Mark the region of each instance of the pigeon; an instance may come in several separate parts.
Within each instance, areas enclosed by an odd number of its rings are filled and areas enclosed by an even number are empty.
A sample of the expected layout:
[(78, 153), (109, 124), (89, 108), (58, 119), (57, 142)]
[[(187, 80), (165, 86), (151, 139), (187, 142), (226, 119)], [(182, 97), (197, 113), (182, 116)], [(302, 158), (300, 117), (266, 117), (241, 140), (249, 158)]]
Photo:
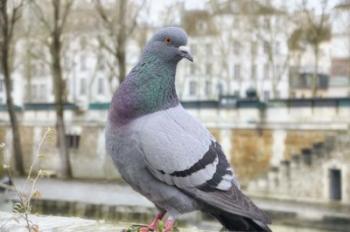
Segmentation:
[(155, 231), (158, 223), (167, 215), (164, 225), (164, 231), (168, 232), (172, 231), (176, 220), (180, 215), (198, 210), (214, 216), (228, 231), (269, 231), (270, 218), (261, 210), (246, 196), (241, 192), (239, 183), (220, 145), (206, 128), (183, 108), (176, 93), (175, 80), (177, 65), (183, 58), (193, 62), (193, 58), (187, 46), (187, 34), (181, 27), (165, 27), (157, 31), (146, 44), (140, 59), (117, 89), (112, 98), (105, 130), (106, 144), (106, 150), (111, 156), (122, 178), (135, 190), (150, 200), (159, 211), (149, 225), (142, 227), (141, 231)]

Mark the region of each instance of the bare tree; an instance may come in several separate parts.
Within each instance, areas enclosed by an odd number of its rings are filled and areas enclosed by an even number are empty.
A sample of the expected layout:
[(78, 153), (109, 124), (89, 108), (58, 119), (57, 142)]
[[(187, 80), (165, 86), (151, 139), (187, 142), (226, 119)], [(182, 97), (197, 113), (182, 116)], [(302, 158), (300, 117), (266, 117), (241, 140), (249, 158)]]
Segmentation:
[(163, 9), (160, 13), (160, 21), (162, 22), (161, 25), (164, 26), (178, 25), (180, 22), (179, 13), (182, 14), (184, 10), (184, 2), (180, 0), (174, 0), (172, 1), (170, 3), (170, 1), (165, 5)]
[[(231, 69), (230, 63), (231, 59), (230, 58), (234, 51), (234, 46), (238, 41), (235, 40), (235, 36), (232, 31), (234, 31), (232, 29), (234, 26), (234, 20), (231, 18), (230, 22), (225, 22), (225, 18), (221, 17), (216, 17), (216, 18), (215, 22), (217, 27), (220, 25), (225, 25), (225, 23), (228, 27), (226, 31), (218, 33), (217, 30), (214, 25), (210, 25), (214, 28), (212, 30), (216, 32), (214, 34), (217, 40), (218, 50), (221, 54), (220, 58), (219, 63), (222, 68), (220, 73), (225, 81), (227, 82), (228, 84), (231, 77), (230, 67)], [(241, 81), (241, 78), (235, 76), (232, 78), (236, 78), (240, 86)], [(232, 91), (229, 88), (228, 92)], [(226, 42), (229, 41), (233, 41), (229, 43)], [(212, 15), (213, 18), (216, 15)], [(241, 87), (239, 86), (238, 86), (239, 89)], [(211, 3), (214, 4), (214, 2)]]
[(288, 16), (286, 11), (281, 7), (273, 5), (271, 1), (267, 1), (259, 1), (254, 5), (249, 8), (248, 12), (245, 12), (248, 19), (247, 26), (250, 32), (256, 39), (256, 41), (263, 45), (264, 52), (267, 58), (267, 62), (265, 65), (267, 69), (266, 74), (271, 77), (271, 83), (272, 97), (274, 98), (278, 97), (278, 87), (284, 75), (286, 74), (289, 62), (289, 52), (283, 54), (281, 50), (283, 46), (281, 46), (289, 36), (290, 33), (286, 26)]
[(14, 2), (9, 3), (8, 0), (1, 0), (0, 3), (0, 54), (1, 66), (0, 70), (3, 74), (5, 82), (6, 92), (6, 97), (7, 109), (9, 114), (11, 125), (12, 132), (13, 136), (13, 149), (15, 160), (15, 165), (17, 172), (21, 175), (25, 175), (25, 170), (23, 162), (23, 156), (21, 144), (21, 137), (19, 132), (18, 121), (16, 116), (15, 107), (12, 96), (13, 85), (11, 75), (12, 71), (11, 58), (13, 58), (14, 40), (14, 30), (17, 23), (20, 17), (20, 12), (23, 5), (23, 1), (18, 1), (16, 6)]
[[(141, 11), (145, 6), (147, 1), (143, 0), (140, 5), (133, 4), (134, 2), (126, 0), (115, 0), (112, 7), (109, 5), (103, 4), (100, 0), (96, 0), (95, 7), (101, 21), (102, 28), (106, 31), (106, 35), (98, 37), (100, 44), (100, 46), (110, 54), (111, 54), (115, 61), (116, 62), (112, 64), (108, 64), (111, 71), (109, 81), (112, 82), (115, 75), (117, 78), (117, 82), (119, 83), (123, 81), (126, 75), (126, 50), (127, 40), (134, 31), (137, 25), (138, 17)], [(119, 71), (117, 76), (115, 74), (115, 66), (117, 65)]]
[[(233, 54), (237, 53), (235, 46), (245, 40), (247, 35), (244, 30), (241, 31), (242, 28), (238, 25), (234, 17), (238, 16), (237, 12), (232, 11), (232, 6), (240, 8), (242, 0), (234, 1), (226, 1), (224, 2), (216, 0), (211, 0), (207, 3), (209, 3), (211, 22), (215, 23), (208, 26), (213, 27), (209, 30), (215, 33), (210, 34), (215, 37), (217, 41), (216, 44), (217, 50), (220, 54), (220, 58), (218, 62), (221, 71), (220, 74), (227, 83), (229, 83), (231, 78), (236, 79), (236, 83), (238, 84), (237, 89), (240, 89), (241, 81), (241, 77), (234, 75), (236, 74), (231, 75), (231, 62)], [(240, 36), (238, 39), (235, 32), (239, 31)], [(230, 93), (233, 91), (229, 88), (228, 93)], [(230, 15), (230, 18), (225, 17), (226, 15)], [(219, 31), (218, 28), (224, 29)]]
[[(218, 14), (225, 14), (230, 15), (234, 22), (229, 30), (225, 31), (233, 31), (238, 33), (234, 35), (226, 32), (227, 36), (219, 43), (222, 48), (220, 49), (226, 62), (230, 62), (230, 59), (227, 59), (230, 53), (240, 50), (240, 48), (243, 44), (247, 44), (250, 48), (249, 56), (250, 58), (250, 70), (252, 83), (257, 89), (258, 83), (256, 72), (258, 55), (257, 50), (258, 44), (264, 44), (264, 51), (267, 58), (267, 62), (269, 73), (271, 73), (272, 92), (272, 96), (276, 98), (278, 86), (282, 79), (281, 77), (286, 73), (288, 66), (289, 54), (280, 54), (280, 46), (283, 42), (283, 38), (288, 36), (289, 32), (283, 24), (286, 18), (286, 14), (283, 9), (278, 8), (271, 3), (271, 1), (247, 0), (225, 1), (211, 0), (210, 3), (213, 12), (218, 12)], [(227, 24), (227, 18), (218, 21), (218, 25), (223, 25)], [(228, 70), (229, 65), (223, 63), (222, 66)], [(231, 46), (236, 43), (233, 47)], [(232, 41), (228, 43), (227, 41)]]
[(299, 71), (301, 66), (302, 55), (304, 54), (305, 50), (305, 46), (306, 46), (302, 39), (303, 33), (303, 32), (300, 28), (296, 28), (291, 34), (288, 39), (288, 47), (291, 58), (294, 64), (290, 65), (289, 80), (290, 84), (289, 89), (289, 96), (295, 95), (294, 94), (294, 88), (298, 86), (298, 83), (297, 83), (299, 75)]
[(326, 12), (328, 5), (328, 0), (322, 0), (321, 5), (321, 13), (319, 16), (312, 14), (312, 10), (308, 8), (308, 0), (303, 0), (303, 11), (306, 15), (307, 20), (307, 24), (304, 30), (304, 38), (307, 43), (312, 47), (313, 52), (315, 61), (314, 62), (314, 71), (311, 88), (312, 92), (312, 97), (317, 96), (318, 82), (319, 63), (320, 55), (320, 46), (322, 42), (329, 40), (331, 35), (331, 31), (329, 23), (329, 17)]
[[(71, 0), (50, 0), (44, 2), (36, 0), (31, 0), (36, 11), (35, 12), (40, 22), (48, 34), (49, 38), (45, 43), (49, 49), (50, 59), (51, 57), (50, 64), (51, 72), (53, 80), (56, 118), (57, 144), (61, 157), (62, 167), (62, 171), (61, 175), (65, 177), (71, 177), (72, 175), (71, 165), (70, 165), (68, 148), (67, 148), (65, 136), (64, 109), (66, 90), (66, 84), (63, 76), (62, 63), (62, 57), (63, 37), (64, 31), (67, 25), (67, 20), (72, 7), (73, 1)], [(46, 3), (49, 3), (52, 11), (50, 12)]]
[[(277, 92), (278, 86), (283, 76), (286, 72), (288, 67), (290, 55), (289, 53), (285, 54), (280, 54), (280, 50), (281, 48), (277, 45), (283, 42), (278, 40), (279, 36), (284, 36), (284, 40), (288, 38), (288, 31), (282, 29), (284, 24), (277, 25), (276, 19), (278, 16), (281, 20), (284, 16), (282, 14), (278, 15), (271, 15), (276, 18), (271, 18), (266, 21), (265, 30), (266, 28), (266, 40), (263, 42), (265, 43), (268, 60), (268, 64), (271, 68), (272, 88), (273, 97), (277, 98)], [(275, 21), (274, 23), (271, 21)]]

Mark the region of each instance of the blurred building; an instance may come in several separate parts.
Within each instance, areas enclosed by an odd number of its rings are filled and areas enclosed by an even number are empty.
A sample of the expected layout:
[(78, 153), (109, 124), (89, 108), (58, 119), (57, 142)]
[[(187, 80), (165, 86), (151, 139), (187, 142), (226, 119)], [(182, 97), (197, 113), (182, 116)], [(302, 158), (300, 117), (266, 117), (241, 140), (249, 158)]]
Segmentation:
[(290, 68), (289, 72), (290, 92), (291, 97), (300, 98), (309, 98), (313, 96), (313, 87), (316, 86), (316, 90), (315, 97), (327, 97), (328, 93), (330, 73), (331, 60), (330, 56), (331, 52), (331, 30), (330, 17), (328, 12), (315, 13), (314, 11), (307, 11), (302, 8), (302, 9), (295, 11), (292, 16), (294, 22), (292, 25), (292, 31), (288, 39), (288, 43), (290, 58)]
[[(210, 100), (217, 99), (221, 95), (233, 95), (237, 97), (245, 97), (248, 90), (255, 90), (260, 98), (267, 100), (271, 98), (287, 98), (289, 94), (288, 87), (287, 38), (283, 30), (286, 23), (286, 14), (270, 5), (265, 6), (257, 1), (242, 4), (237, 1), (217, 1), (217, 4), (208, 3), (205, 10), (186, 10), (180, 7), (181, 17), (181, 23), (190, 36), (189, 44), (195, 59), (194, 63), (182, 62), (179, 67), (177, 81), (178, 96), (183, 100)], [(62, 63), (67, 93), (67, 101), (86, 108), (89, 103), (108, 102), (117, 84), (118, 68), (115, 64), (113, 55), (101, 48), (100, 39), (108, 36), (107, 32), (102, 28), (94, 4), (88, 1), (79, 1), (73, 6), (68, 27), (65, 31), (64, 38), (67, 42), (62, 50)], [(21, 105), (25, 103), (54, 103), (52, 78), (49, 63), (49, 51), (43, 44), (48, 35), (39, 28), (40, 23), (34, 13), (34, 9), (26, 8), (24, 18), (16, 44), (18, 65), (14, 71), (14, 89), (15, 105)], [(138, 35), (134, 34), (127, 42), (127, 71), (137, 62), (143, 44), (138, 41)], [(156, 29), (146, 25), (146, 39)], [(0, 84), (0, 103), (6, 103), (2, 92)], [(103, 4), (112, 4), (110, 0)]]
[[(105, 28), (101, 25), (101, 21), (96, 11), (95, 4), (88, 0), (75, 1), (69, 16), (68, 22), (63, 34), (63, 45), (61, 59), (61, 63), (65, 85), (67, 102), (76, 104), (83, 109), (87, 109), (89, 103), (102, 102), (109, 102), (118, 82), (118, 68), (115, 61), (116, 58), (108, 50), (103, 48), (101, 41), (111, 42), (112, 39)], [(48, 32), (43, 29), (42, 24), (36, 15), (37, 11), (34, 7), (29, 4), (24, 9), (23, 18), (18, 26), (15, 41), (15, 52), (16, 52), (14, 69), (12, 74), (13, 80), (13, 95), (15, 104), (20, 106), (26, 103), (54, 103), (54, 89), (50, 63), (50, 53), (47, 43), (50, 43)], [(126, 68), (128, 72), (136, 63), (139, 57), (141, 49), (139, 38), (141, 33), (147, 33), (150, 28), (146, 26), (142, 31), (128, 39), (126, 50)], [(3, 82), (0, 74), (0, 104), (5, 104), (5, 92)], [(44, 1), (40, 1), (41, 7), (49, 13), (51, 9), (49, 2)], [(102, 1), (108, 8), (108, 3), (112, 7), (115, 1)]]
[[(319, 47), (318, 61), (317, 86), (317, 97), (346, 97), (350, 96), (350, 20), (350, 2), (347, 0), (342, 0), (329, 12), (324, 15), (325, 22), (323, 25), (327, 27), (329, 24), (330, 30), (329, 38), (325, 32), (324, 36)], [(315, 65), (315, 55), (311, 45), (303, 44), (293, 51), (291, 47), (290, 84), (291, 97), (296, 97), (300, 98), (312, 96), (312, 80), (314, 75)], [(299, 30), (307, 27), (310, 17), (302, 11), (295, 14), (294, 18), (298, 18), (302, 25), (299, 29), (297, 27), (293, 36), (298, 37)], [(322, 15), (312, 15), (311, 15), (319, 27)]]
[(331, 44), (332, 48), (331, 53), (331, 68), (330, 72), (331, 74), (329, 95), (333, 96), (337, 96), (341, 95), (346, 96), (350, 96), (350, 0), (343, 0), (333, 9), (332, 16), (332, 35)]
[(186, 64), (179, 78), (183, 88), (181, 95), (182, 100), (207, 99), (217, 99), (219, 95), (234, 95), (238, 97), (246, 97), (246, 91), (254, 88), (260, 98), (266, 100), (273, 98), (288, 98), (288, 52), (286, 32), (287, 16), (282, 10), (275, 8), (270, 4), (263, 4), (259, 1), (251, 1), (210, 1), (205, 10), (189, 10), (183, 12), (182, 24), (190, 37), (189, 43), (195, 59), (194, 64)]
[[(315, 59), (310, 46), (302, 47), (300, 57), (290, 46), (290, 36), (297, 27), (296, 22), (291, 20), (285, 1), (280, 0), (266, 1), (258, 0), (236, 1), (219, 0), (207, 2), (201, 9), (187, 9), (179, 3), (177, 9), (181, 16), (180, 23), (189, 34), (189, 45), (195, 59), (194, 63), (183, 62), (179, 65), (176, 83), (179, 96), (183, 101), (196, 100), (218, 100), (220, 95), (228, 95), (243, 99), (249, 92), (255, 91), (258, 98), (264, 100), (293, 97), (311, 97), (311, 82), (313, 74)], [(101, 46), (100, 40), (108, 41), (108, 33), (102, 26), (94, 4), (88, 0), (74, 1), (68, 26), (64, 34), (65, 44), (62, 50), (62, 64), (67, 92), (66, 96), (67, 102), (76, 104), (83, 109), (87, 109), (90, 103), (104, 103), (109, 101), (114, 90), (118, 84), (118, 68), (113, 55)], [(16, 36), (16, 58), (13, 75), (14, 83), (13, 94), (16, 106), (25, 103), (53, 103), (54, 99), (51, 72), (49, 64), (50, 58), (48, 48), (43, 43), (47, 42), (48, 35), (37, 25), (40, 25), (33, 9), (26, 7), (20, 27)], [(333, 9), (331, 16), (332, 37), (321, 43), (317, 80), (318, 86), (318, 97), (338, 97), (349, 96), (350, 80), (349, 18), (350, 13), (348, 1), (344, 1)], [(127, 40), (127, 71), (136, 64), (145, 41), (156, 29), (151, 25), (144, 24)], [(5, 97), (3, 81), (0, 76), (0, 103), (5, 104)], [(306, 20), (302, 12), (296, 12), (291, 18)], [(102, 2), (107, 6), (115, 2), (107, 0)]]

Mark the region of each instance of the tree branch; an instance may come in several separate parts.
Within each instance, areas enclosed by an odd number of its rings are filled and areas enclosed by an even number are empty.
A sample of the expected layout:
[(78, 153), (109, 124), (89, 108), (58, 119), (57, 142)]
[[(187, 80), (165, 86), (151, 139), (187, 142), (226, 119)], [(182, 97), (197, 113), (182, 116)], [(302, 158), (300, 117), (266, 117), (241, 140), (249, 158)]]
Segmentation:
[(61, 33), (63, 31), (61, 30), (65, 27), (67, 20), (68, 16), (71, 10), (72, 4), (73, 6), (73, 1), (71, 0), (66, 0), (65, 2), (65, 6), (64, 6), (62, 18), (61, 25), (59, 26), (60, 28)]
[(36, 11), (37, 11), (37, 12), (36, 16), (37, 14), (39, 21), (44, 25), (50, 34), (52, 31), (52, 29), (49, 22), (48, 21), (45, 17), (41, 7), (40, 7), (36, 1), (37, 0), (29, 0), (32, 5), (34, 6)]
[(97, 38), (101, 47), (107, 51), (112, 55), (115, 56), (115, 50), (110, 46), (106, 43), (102, 37), (103, 36), (98, 36)]
[(140, 13), (142, 9), (143, 9), (147, 2), (147, 0), (143, 0), (142, 2), (136, 11), (135, 15), (132, 17), (133, 19), (132, 23), (129, 29), (126, 33), (126, 37), (127, 37), (131, 34), (132, 34), (135, 29), (137, 25), (137, 20)]
[(98, 14), (101, 19), (103, 24), (105, 25), (104, 27), (108, 29), (111, 33), (113, 30), (113, 26), (112, 19), (111, 21), (106, 12), (106, 11), (102, 5), (101, 1), (100, 0), (96, 0), (95, 7)]
[(16, 23), (20, 17), (19, 13), (19, 9), (20, 11), (24, 3), (24, 0), (21, 0), (19, 4), (13, 8), (12, 13), (10, 18), (9, 33), (9, 38), (12, 38), (14, 29)]

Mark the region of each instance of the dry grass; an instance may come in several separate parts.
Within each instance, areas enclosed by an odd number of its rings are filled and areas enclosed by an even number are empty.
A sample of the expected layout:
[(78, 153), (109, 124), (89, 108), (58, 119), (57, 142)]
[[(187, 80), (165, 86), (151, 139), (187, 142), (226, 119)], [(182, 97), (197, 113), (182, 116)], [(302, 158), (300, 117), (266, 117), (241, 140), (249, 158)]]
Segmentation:
[[(32, 211), (31, 203), (32, 199), (39, 198), (41, 197), (41, 193), (37, 189), (37, 183), (40, 178), (45, 176), (49, 176), (50, 172), (40, 169), (38, 171), (34, 171), (34, 166), (37, 165), (38, 161), (45, 157), (41, 153), (41, 149), (45, 142), (49, 139), (55, 134), (55, 130), (51, 128), (48, 128), (41, 139), (34, 154), (34, 158), (33, 159), (27, 175), (25, 184), (20, 188), (14, 184), (13, 186), (9, 186), (4, 184), (0, 184), (0, 187), (7, 189), (14, 192), (18, 198), (18, 202), (15, 203), (13, 209), (13, 214), (14, 214), (12, 219), (20, 223), (21, 219), (25, 221), (28, 232), (39, 232), (39, 226), (33, 223), (30, 219), (30, 215)], [(9, 170), (12, 168), (8, 165), (4, 165), (3, 168)], [(0, 229), (5, 226), (6, 222), (2, 225), (0, 225)], [(6, 149), (6, 146), (3, 146), (3, 149)]]

